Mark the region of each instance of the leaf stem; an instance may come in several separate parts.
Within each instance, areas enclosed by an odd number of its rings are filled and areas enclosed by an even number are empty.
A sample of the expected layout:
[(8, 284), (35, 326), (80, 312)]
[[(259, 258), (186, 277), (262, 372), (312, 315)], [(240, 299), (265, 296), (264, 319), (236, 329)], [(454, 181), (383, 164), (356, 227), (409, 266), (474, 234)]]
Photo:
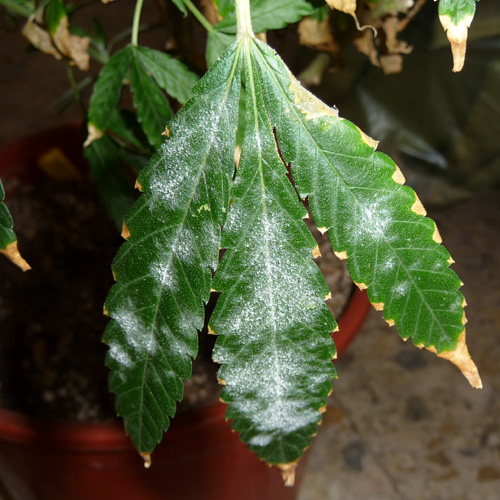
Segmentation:
[(81, 94), (78, 84), (76, 80), (73, 68), (67, 60), (66, 65), (68, 75), (72, 88), (75, 98), (84, 116), (86, 116), (87, 112)]
[(144, 0), (137, 0), (136, 3), (134, 14), (133, 22), (131, 39), (131, 43), (134, 47), (138, 45), (138, 41), (139, 25), (141, 13)]
[(32, 11), (19, 4), (13, 0), (0, 0), (0, 4), (5, 6), (7, 8), (23, 16), (28, 17), (32, 14)]
[(183, 0), (183, 2), (190, 11), (208, 32), (213, 33), (215, 32), (215, 30), (211, 24), (209, 22), (197, 8), (192, 2), (191, 0)]
[(255, 37), (252, 27), (250, 9), (250, 0), (235, 0), (235, 5), (237, 24), (237, 38), (238, 40), (246, 36), (251, 38)]

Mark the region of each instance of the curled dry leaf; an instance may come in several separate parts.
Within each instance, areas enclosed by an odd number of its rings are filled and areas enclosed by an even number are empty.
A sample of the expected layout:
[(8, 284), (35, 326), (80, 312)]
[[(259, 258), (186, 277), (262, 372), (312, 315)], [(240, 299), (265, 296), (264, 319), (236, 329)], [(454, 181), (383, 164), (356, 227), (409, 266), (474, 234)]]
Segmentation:
[(69, 22), (67, 17), (63, 17), (55, 34), (52, 36), (39, 25), (39, 17), (30, 16), (26, 24), (23, 29), (23, 34), (30, 42), (30, 43), (43, 52), (53, 56), (57, 59), (67, 58), (80, 69), (85, 71), (89, 69), (89, 59), (88, 50), (90, 39), (87, 37), (80, 37), (75, 35), (71, 35), (69, 31)]
[(339, 10), (355, 17), (356, 5), (356, 0), (326, 0), (326, 3), (333, 9)]
[(350, 15), (354, 18), (356, 25), (357, 29), (361, 31), (367, 29), (372, 29), (376, 37), (377, 32), (375, 26), (369, 25), (361, 26), (358, 19), (356, 15), (356, 0), (325, 0), (328, 5), (333, 9), (339, 10), (345, 13)]
[(301, 44), (307, 46), (334, 53), (338, 50), (333, 38), (328, 20), (328, 17), (321, 21), (319, 21), (310, 17), (304, 17), (300, 22), (298, 27), (299, 39)]

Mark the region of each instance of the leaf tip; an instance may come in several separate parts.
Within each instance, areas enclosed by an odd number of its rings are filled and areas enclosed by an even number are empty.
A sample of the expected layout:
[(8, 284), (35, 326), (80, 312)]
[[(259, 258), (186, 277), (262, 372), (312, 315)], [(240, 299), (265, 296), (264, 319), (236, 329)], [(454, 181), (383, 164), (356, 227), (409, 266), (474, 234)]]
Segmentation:
[(297, 466), (298, 461), (297, 461), (286, 464), (279, 464), (277, 465), (280, 470), (285, 486), (290, 487), (294, 486), (295, 482), (295, 470)]
[(17, 240), (7, 245), (6, 249), (0, 249), (0, 253), (2, 253), (12, 262), (20, 268), (23, 272), (27, 271), (31, 269), (31, 267), (25, 259), (21, 255), (18, 249)]
[(147, 468), (145, 469), (150, 468), (151, 464), (152, 464), (151, 453), (147, 452), (139, 452), (144, 461), (144, 467)]
[(384, 307), (385, 304), (381, 302), (377, 303), (378, 302), (372, 302), (372, 306), (373, 306), (375, 310), (379, 311), (383, 311)]
[(334, 253), (339, 260), (344, 260), (348, 259), (348, 256), (346, 252), (345, 251), (337, 252), (334, 251)]
[(125, 221), (123, 221), (122, 226), (122, 230), (121, 235), (123, 239), (128, 240), (131, 235), (130, 231), (126, 225)]
[(316, 245), (316, 246), (312, 251), (313, 258), (316, 258), (321, 257), (321, 252), (319, 246), (320, 245)]
[(397, 183), (401, 185), (403, 185), (406, 181), (404, 175), (398, 165), (395, 165), (396, 169), (393, 175), (392, 174), (392, 179)]
[(368, 288), (368, 286), (364, 283), (358, 283), (354, 282), (355, 285), (362, 291)]
[(85, 149), (87, 147), (93, 142), (103, 137), (104, 133), (96, 127), (93, 123), (89, 122), (87, 127), (88, 133), (87, 137), (83, 145), (84, 145)]
[(369, 136), (367, 134), (357, 127), (359, 132), (360, 132), (362, 140), (366, 144), (370, 147), (374, 149), (374, 150), (377, 149), (379, 142), (375, 140)]
[(473, 18), (473, 14), (464, 16), (456, 25), (448, 14), (439, 16), (440, 20), (451, 46), (453, 58), (453, 62), (454, 62), (452, 71), (457, 72), (461, 71), (464, 65), (466, 50), (466, 45), (468, 33), (468, 29), (470, 26)]
[(441, 244), (442, 242), (442, 238), (436, 224), (434, 224), (434, 232), (432, 238), (436, 243)]
[(472, 387), (479, 389), (483, 387), (481, 379), (477, 368), (469, 353), (466, 343), (466, 335), (465, 330), (460, 335), (455, 349), (451, 351), (444, 351), (438, 354), (433, 346), (426, 347), (429, 350), (437, 354), (437, 356), (448, 360), (452, 363), (456, 365), (468, 381)]
[(422, 216), (426, 216), (428, 214), (427, 213), (417, 194), (415, 192), (415, 201), (413, 204), (411, 208), (412, 212)]
[(143, 190), (142, 186), (139, 181), (138, 178), (135, 183), (135, 189), (137, 189), (141, 192), (143, 192)]

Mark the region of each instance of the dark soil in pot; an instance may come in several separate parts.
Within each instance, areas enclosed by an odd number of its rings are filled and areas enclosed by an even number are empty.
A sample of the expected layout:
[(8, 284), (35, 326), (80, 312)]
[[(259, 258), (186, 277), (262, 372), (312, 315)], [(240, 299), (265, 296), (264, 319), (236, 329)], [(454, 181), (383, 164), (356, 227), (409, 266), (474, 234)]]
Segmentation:
[[(104, 365), (106, 348), (101, 339), (107, 321), (102, 312), (106, 296), (113, 283), (110, 264), (122, 240), (99, 201), (92, 183), (87, 180), (57, 180), (48, 178), (36, 185), (17, 186), (15, 195), (8, 198), (9, 209), (14, 217), (20, 248), (33, 269), (24, 274), (4, 258), (0, 259), (0, 405), (12, 410), (52, 421), (103, 421), (114, 418), (114, 404), (107, 388), (108, 371)], [(181, 410), (217, 399), (219, 391), (216, 380), (216, 367), (209, 361), (212, 339), (202, 334), (199, 359), (195, 363), (192, 380), (186, 384), (185, 399)], [(8, 194), (18, 181), (6, 178), (4, 182)]]

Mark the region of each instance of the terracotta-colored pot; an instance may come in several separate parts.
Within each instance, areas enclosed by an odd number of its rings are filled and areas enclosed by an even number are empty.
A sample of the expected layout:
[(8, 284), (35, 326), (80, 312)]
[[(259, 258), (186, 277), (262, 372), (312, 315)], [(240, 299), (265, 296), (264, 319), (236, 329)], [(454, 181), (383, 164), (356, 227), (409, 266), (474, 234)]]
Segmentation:
[[(176, 417), (164, 439), (153, 454), (153, 465), (146, 469), (119, 422), (92, 424), (43, 422), (0, 408), (0, 479), (7, 493), (16, 500), (294, 500), (298, 488), (285, 488), (279, 471), (264, 464), (243, 444), (225, 419), (225, 404), (214, 404)], [(42, 155), (56, 146), (77, 164), (81, 163), (81, 131), (78, 125), (73, 124), (46, 131), (0, 149), (0, 178), (6, 178), (15, 175), (21, 183), (44, 175), (33, 169)], [(340, 356), (358, 331), (370, 308), (366, 295), (356, 290), (339, 323), (341, 329), (333, 335)], [(300, 483), (301, 471), (300, 465), (296, 484)]]

